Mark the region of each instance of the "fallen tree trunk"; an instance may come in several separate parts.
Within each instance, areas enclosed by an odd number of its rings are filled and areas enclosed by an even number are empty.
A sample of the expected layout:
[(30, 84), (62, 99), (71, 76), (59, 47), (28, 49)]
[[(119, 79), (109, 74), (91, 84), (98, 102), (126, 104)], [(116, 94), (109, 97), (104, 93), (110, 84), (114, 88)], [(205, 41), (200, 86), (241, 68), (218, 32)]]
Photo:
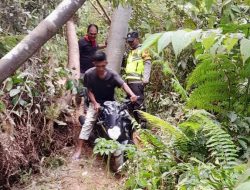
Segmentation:
[(29, 58), (43, 45), (52, 37), (56, 34), (58, 29), (62, 27), (73, 15), (83, 4), (86, 0), (65, 0), (46, 18), (29, 34), (15, 47), (7, 54), (0, 60), (0, 83), (2, 83), (5, 79), (11, 75)]
[(74, 79), (78, 80), (80, 77), (80, 59), (78, 41), (76, 33), (75, 26), (73, 18), (71, 18), (66, 24), (67, 39), (68, 49), (68, 68), (70, 69), (71, 73), (71, 78)]
[(112, 16), (112, 20), (110, 29), (109, 33), (107, 49), (106, 50), (108, 62), (108, 67), (113, 70), (119, 73), (120, 72), (122, 59), (125, 51), (125, 40), (128, 30), (128, 22), (130, 18), (132, 10), (131, 7), (122, 7), (120, 4), (117, 9), (114, 12)]

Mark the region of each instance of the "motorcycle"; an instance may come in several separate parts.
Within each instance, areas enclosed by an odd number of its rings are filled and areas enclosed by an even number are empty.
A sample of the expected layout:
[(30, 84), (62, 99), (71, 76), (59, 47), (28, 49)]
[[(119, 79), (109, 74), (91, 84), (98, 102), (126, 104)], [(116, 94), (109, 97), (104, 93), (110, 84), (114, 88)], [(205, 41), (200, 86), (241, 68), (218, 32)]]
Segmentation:
[[(119, 103), (115, 101), (106, 101), (101, 108), (98, 115), (97, 121), (93, 129), (92, 133), (90, 137), (90, 141), (94, 142), (96, 138), (104, 138), (108, 140), (115, 140), (122, 144), (126, 145), (127, 144), (133, 144), (132, 137), (133, 130), (132, 127), (132, 119), (127, 109), (129, 104), (132, 102), (128, 101), (127, 101), (123, 103)], [(110, 165), (113, 171), (117, 172), (119, 168), (125, 161), (124, 151), (117, 149), (111, 156), (111, 160)], [(82, 126), (84, 122), (84, 117), (80, 116), (79, 120)]]

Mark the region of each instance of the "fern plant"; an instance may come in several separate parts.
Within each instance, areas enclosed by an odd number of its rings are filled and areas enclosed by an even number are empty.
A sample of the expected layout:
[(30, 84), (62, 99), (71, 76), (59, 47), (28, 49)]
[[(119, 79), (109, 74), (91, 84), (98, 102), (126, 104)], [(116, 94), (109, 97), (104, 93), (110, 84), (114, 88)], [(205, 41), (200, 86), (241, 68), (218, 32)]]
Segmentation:
[[(207, 161), (212, 161), (215, 163), (220, 164), (226, 167), (231, 167), (229, 166), (235, 165), (237, 158), (237, 149), (230, 135), (224, 130), (219, 122), (213, 119), (213, 116), (207, 112), (203, 110), (193, 110), (195, 111), (190, 111), (190, 114), (188, 120), (180, 124), (181, 129), (185, 132), (186, 132), (188, 128), (194, 135), (192, 135), (192, 139), (196, 139), (194, 138), (198, 135), (196, 134), (202, 135), (203, 138), (205, 138), (205, 143), (206, 147), (204, 147), (208, 150), (209, 154), (206, 160)], [(190, 129), (190, 126), (194, 128)], [(196, 146), (200, 146), (197, 143)]]
[[(245, 115), (250, 115), (250, 55), (249, 51), (250, 45), (250, 40), (242, 33), (222, 34), (220, 30), (212, 30), (204, 31), (198, 30), (194, 31), (186, 30), (178, 30), (176, 31), (170, 31), (163, 33), (154, 34), (148, 37), (143, 44), (143, 48), (147, 48), (151, 46), (156, 46), (158, 50), (158, 54), (164, 56), (164, 49), (167, 47), (172, 47), (176, 59), (174, 62), (176, 63), (175, 67), (183, 62), (187, 65), (187, 56), (179, 60), (182, 53), (193, 48), (197, 50), (194, 55), (196, 58), (190, 55), (192, 65), (198, 61), (197, 65), (187, 81), (187, 89), (190, 93), (190, 95), (184, 90), (175, 76), (178, 72), (169, 72), (170, 76), (175, 80), (172, 80), (172, 85), (177, 93), (181, 93), (182, 99), (187, 100), (189, 108), (194, 108), (205, 109), (217, 113), (224, 113), (230, 111), (235, 111), (238, 113)], [(248, 25), (244, 26), (241, 27), (249, 27)]]
[[(128, 189), (169, 189), (188, 189), (192, 190), (199, 189), (212, 189), (210, 190), (231, 189), (235, 185), (238, 175), (243, 169), (240, 165), (240, 169), (235, 163), (237, 159), (236, 148), (229, 134), (223, 130), (221, 126), (214, 118), (214, 116), (203, 110), (190, 110), (187, 115), (188, 119), (177, 127), (168, 123), (161, 119), (144, 112), (140, 112), (143, 117), (149, 122), (149, 125), (159, 129), (158, 133), (154, 134), (149, 130), (141, 130), (140, 133), (142, 148), (138, 149), (132, 157), (130, 157), (128, 168), (129, 176), (126, 184)], [(198, 154), (203, 155), (204, 160), (194, 152), (195, 148)], [(201, 147), (200, 143), (201, 138), (204, 142)]]
[[(200, 145), (192, 143), (191, 135), (189, 139), (188, 133), (185, 134), (183, 129), (188, 128), (191, 126), (194, 126), (193, 130), (196, 135), (192, 137), (197, 136), (197, 134), (202, 135), (205, 139), (205, 148), (208, 150), (209, 154), (207, 155), (213, 163), (221, 164), (225, 166), (230, 166), (234, 165), (237, 159), (237, 150), (230, 136), (227, 132), (223, 130), (221, 124), (212, 118), (212, 115), (205, 111), (201, 110), (197, 110), (193, 111), (190, 111), (190, 116), (187, 121), (183, 122), (181, 125), (181, 129), (172, 125), (161, 119), (144, 112), (140, 112), (145, 119), (153, 126), (160, 128), (165, 136), (169, 136), (173, 137), (173, 146), (178, 149), (182, 151), (188, 152), (194, 150), (190, 146), (196, 147)], [(203, 150), (200, 151), (204, 154)]]
[[(187, 102), (188, 107), (193, 107), (205, 109), (210, 111), (222, 113), (228, 111), (233, 110), (236, 102), (239, 103), (239, 99), (238, 98), (240, 94), (238, 89), (240, 80), (239, 71), (240, 69), (235, 66), (234, 60), (230, 60), (230, 57), (226, 55), (219, 55), (203, 54), (199, 59), (199, 64), (191, 74), (188, 80), (187, 85), (187, 90), (192, 90), (188, 104)], [(242, 107), (244, 102), (241, 102)]]
[(172, 139), (173, 144), (181, 150), (186, 151), (190, 140), (189, 139), (180, 129), (173, 125), (157, 117), (145, 112), (140, 111), (139, 113), (147, 120), (149, 125), (159, 128), (163, 133), (164, 134), (170, 138), (168, 140)]

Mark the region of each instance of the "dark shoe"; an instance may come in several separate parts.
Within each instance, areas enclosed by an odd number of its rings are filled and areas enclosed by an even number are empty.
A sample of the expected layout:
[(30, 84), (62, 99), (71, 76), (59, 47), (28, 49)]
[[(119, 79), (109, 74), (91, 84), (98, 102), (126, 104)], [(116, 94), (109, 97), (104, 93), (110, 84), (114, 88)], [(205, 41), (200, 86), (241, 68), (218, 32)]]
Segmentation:
[(85, 122), (85, 116), (81, 115), (82, 116), (78, 116), (80, 117), (78, 118), (81, 125), (83, 125)]

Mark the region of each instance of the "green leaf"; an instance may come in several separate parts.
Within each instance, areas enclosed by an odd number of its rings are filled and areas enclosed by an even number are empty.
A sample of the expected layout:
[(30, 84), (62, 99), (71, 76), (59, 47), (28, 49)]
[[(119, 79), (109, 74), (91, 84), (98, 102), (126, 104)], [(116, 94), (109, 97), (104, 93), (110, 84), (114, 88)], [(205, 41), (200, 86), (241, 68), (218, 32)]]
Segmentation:
[(227, 6), (228, 4), (232, 2), (232, 0), (225, 0), (224, 2), (223, 0), (222, 6)]
[(171, 35), (172, 43), (173, 47), (176, 58), (178, 57), (178, 56), (181, 52), (184, 49), (194, 41), (194, 39), (199, 37), (201, 33), (201, 30), (197, 30), (189, 32), (188, 32), (184, 30), (179, 30), (175, 32), (174, 31), (172, 37)]
[(224, 35), (226, 33), (230, 33), (243, 32), (246, 36), (248, 32), (249, 27), (250, 29), (250, 24), (240, 24), (242, 25), (234, 24), (221, 24), (220, 27), (222, 27)]
[(24, 100), (21, 98), (19, 100), (19, 104), (23, 106), (27, 105), (28, 103)]
[(248, 5), (250, 5), (250, 0), (244, 0), (244, 4), (245, 3)]
[(239, 185), (245, 182), (249, 181), (250, 177), (250, 168), (248, 168), (239, 178), (238, 183)]
[(12, 97), (20, 93), (20, 89), (13, 89), (9, 92), (10, 96), (11, 97)]
[(240, 44), (240, 48), (243, 61), (245, 64), (245, 62), (250, 56), (250, 50), (249, 52), (250, 48), (250, 40), (245, 38), (241, 40)]
[(205, 4), (207, 11), (210, 11), (211, 8), (213, 3), (214, 3), (214, 0), (205, 0)]
[(187, 100), (188, 98), (186, 90), (184, 89), (177, 79), (172, 78), (172, 85), (175, 91), (181, 95), (181, 97), (183, 100)]
[(163, 120), (157, 117), (145, 112), (139, 111), (140, 115), (148, 121), (150, 125), (152, 125), (156, 127), (161, 128), (167, 133), (173, 136), (174, 138), (179, 140), (180, 143), (181, 141), (185, 143), (189, 141), (189, 138), (178, 128), (172, 125), (166, 121)]
[(246, 142), (240, 139), (238, 139), (239, 144), (243, 147), (243, 149), (247, 150), (248, 146)]
[(6, 83), (6, 87), (5, 87), (7, 91), (10, 91), (13, 87), (13, 80), (10, 78), (8, 78)]
[(241, 13), (241, 11), (239, 7), (235, 5), (232, 5), (231, 8), (234, 12), (239, 13)]
[(206, 50), (210, 49), (215, 42), (216, 40), (216, 35), (217, 34), (213, 33), (208, 37), (203, 39), (202, 42), (203, 47), (204, 45), (205, 50)]
[(170, 67), (169, 63), (167, 61), (162, 63), (161, 62), (163, 69), (163, 73), (166, 75), (170, 75), (168, 74), (172, 75), (174, 74), (174, 73)]
[(19, 97), (18, 99), (18, 96), (16, 96), (11, 100), (12, 104), (13, 105), (15, 105), (13, 106), (17, 105)]
[(72, 90), (74, 87), (74, 81), (72, 80), (67, 80), (66, 85), (66, 89), (68, 90)]
[(217, 54), (224, 54), (225, 48), (226, 47), (222, 46), (222, 43), (224, 36), (221, 36), (212, 46), (210, 49), (210, 54), (214, 55)]
[(227, 38), (224, 40), (224, 44), (228, 52), (230, 52), (238, 41), (238, 39), (236, 38)]
[(0, 112), (3, 112), (6, 108), (5, 104), (3, 103), (5, 102), (0, 101)]
[(183, 24), (183, 28), (189, 28), (194, 30), (198, 27), (197, 26), (193, 19), (187, 18), (186, 17)]
[(24, 82), (24, 79), (18, 76), (20, 75), (17, 74), (12, 77), (13, 84), (19, 84)]
[(102, 150), (102, 149), (98, 152), (102, 155), (103, 155), (105, 151), (106, 150)]
[(158, 43), (158, 53), (159, 53), (166, 47), (171, 43), (171, 37), (173, 33), (174, 32), (166, 32), (159, 38)]
[(148, 48), (158, 41), (158, 40), (162, 35), (162, 33), (154, 33), (156, 34), (151, 34), (143, 43), (141, 49), (142, 51)]

